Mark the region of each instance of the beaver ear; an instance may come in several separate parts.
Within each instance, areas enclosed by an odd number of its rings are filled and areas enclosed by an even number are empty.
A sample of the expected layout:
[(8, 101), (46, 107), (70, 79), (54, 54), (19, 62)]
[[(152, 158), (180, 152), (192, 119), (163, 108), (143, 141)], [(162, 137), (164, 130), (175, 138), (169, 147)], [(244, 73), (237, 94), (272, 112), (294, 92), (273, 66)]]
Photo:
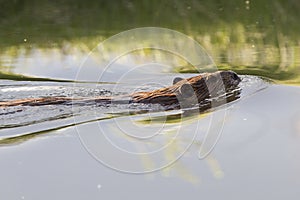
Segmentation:
[(179, 89), (180, 94), (185, 98), (188, 98), (194, 95), (194, 90), (192, 86), (190, 84), (186, 83), (182, 85), (181, 86)]
[(176, 76), (173, 80), (173, 85), (177, 83), (182, 80), (183, 80), (183, 78), (177, 77)]

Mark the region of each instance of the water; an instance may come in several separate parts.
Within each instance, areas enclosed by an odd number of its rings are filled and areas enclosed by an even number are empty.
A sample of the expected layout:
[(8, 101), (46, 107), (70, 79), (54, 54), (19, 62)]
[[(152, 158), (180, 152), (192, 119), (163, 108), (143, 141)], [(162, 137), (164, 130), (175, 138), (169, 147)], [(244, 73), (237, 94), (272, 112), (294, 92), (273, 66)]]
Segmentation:
[[(242, 77), (240, 98), (234, 101), (200, 114), (192, 109), (178, 109), (166, 111), (157, 105), (130, 104), (98, 105), (92, 104), (52, 105), (33, 107), (21, 106), (0, 108), (0, 199), (107, 199), (160, 199), (164, 198), (181, 199), (185, 198), (194, 199), (204, 198), (215, 199), (299, 199), (300, 111), (298, 104), (300, 99), (299, 84), (300, 49), (299, 44), (299, 4), (295, 1), (232, 1), (227, 3), (216, 1), (171, 1), (151, 3), (147, 1), (123, 1), (118, 4), (107, 1), (73, 2), (47, 2), (42, 0), (37, 2), (12, 1), (0, 3), (0, 101), (6, 101), (31, 97), (59, 96), (70, 97), (83, 97), (123, 95), (138, 91), (147, 91), (171, 85), (174, 77), (190, 77), (207, 70), (233, 70)], [(191, 46), (185, 39), (174, 37), (166, 47), (177, 49), (182, 54), (149, 48), (136, 50), (123, 55), (110, 64), (110, 68), (106, 69), (108, 61), (136, 42), (148, 46), (156, 42), (164, 45), (165, 35), (141, 42), (138, 35), (108, 44), (106, 51), (95, 46), (121, 31), (144, 26), (154, 26), (170, 28), (187, 35), (201, 44), (205, 51)], [(186, 61), (182, 55), (188, 56), (193, 63)], [(212, 56), (213, 62), (207, 56), (206, 52)]]
[[(236, 102), (230, 106), (220, 140), (209, 156), (203, 160), (198, 160), (198, 155), (203, 139), (203, 130), (199, 132), (191, 147), (185, 153), (182, 158), (169, 167), (150, 174), (140, 175), (135, 175), (118, 172), (101, 164), (89, 155), (79, 139), (75, 128), (71, 127), (49, 132), (37, 137), (28, 137), (23, 140), (12, 140), (6, 144), (1, 146), (1, 157), (2, 169), (0, 173), (2, 178), (1, 185), (3, 198), (19, 198), (23, 197), (35, 199), (44, 198), (66, 198), (81, 199), (87, 194), (92, 198), (109, 197), (115, 199), (121, 198), (125, 195), (135, 198), (153, 199), (163, 196), (171, 196), (176, 199), (188, 195), (195, 200), (200, 194), (205, 197), (216, 198), (223, 196), (229, 196), (235, 199), (250, 199), (263, 197), (279, 199), (288, 196), (292, 199), (296, 199), (298, 195), (298, 186), (299, 150), (299, 109), (295, 109), (299, 101), (299, 91), (297, 87), (272, 85), (262, 91), (257, 93), (246, 99)], [(99, 130), (95, 121), (84, 125), (77, 125), (87, 132)], [(150, 168), (157, 161), (145, 158), (140, 163), (145, 169)], [(172, 150), (164, 152), (164, 160), (172, 160)], [(209, 120), (193, 118), (191, 125), (200, 119), (202, 124), (207, 126)], [(156, 137), (157, 143), (152, 145), (164, 144), (164, 140), (160, 137)], [(124, 137), (118, 137), (113, 141), (123, 143)], [(188, 143), (190, 139), (188, 133), (182, 141)], [(179, 151), (174, 143), (173, 153)], [(274, 188), (280, 188), (274, 197)], [(114, 123), (109, 119), (105, 124)], [(113, 157), (121, 161), (123, 157)], [(284, 110), (280, 109), (283, 105), (287, 105)], [(265, 192), (252, 192), (262, 190)], [(174, 187), (180, 189), (174, 191)], [(159, 190), (160, 194), (154, 192)], [(279, 92), (283, 96), (278, 96)]]

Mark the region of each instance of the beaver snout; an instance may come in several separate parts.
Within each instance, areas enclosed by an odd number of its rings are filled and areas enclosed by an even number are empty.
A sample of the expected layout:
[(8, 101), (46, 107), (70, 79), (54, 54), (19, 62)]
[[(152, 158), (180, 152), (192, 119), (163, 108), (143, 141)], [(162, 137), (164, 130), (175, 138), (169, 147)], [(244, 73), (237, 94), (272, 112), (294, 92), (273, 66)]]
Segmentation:
[(224, 71), (220, 72), (220, 73), (223, 80), (223, 82), (226, 88), (230, 88), (237, 87), (242, 80), (241, 79), (235, 72), (231, 71)]
[(233, 79), (234, 86), (235, 84), (236, 86), (243, 80), (234, 72), (232, 72), (233, 74), (232, 73)]
[(231, 82), (232, 86), (237, 87), (242, 80), (240, 77), (239, 78), (237, 74), (234, 74), (232, 79)]

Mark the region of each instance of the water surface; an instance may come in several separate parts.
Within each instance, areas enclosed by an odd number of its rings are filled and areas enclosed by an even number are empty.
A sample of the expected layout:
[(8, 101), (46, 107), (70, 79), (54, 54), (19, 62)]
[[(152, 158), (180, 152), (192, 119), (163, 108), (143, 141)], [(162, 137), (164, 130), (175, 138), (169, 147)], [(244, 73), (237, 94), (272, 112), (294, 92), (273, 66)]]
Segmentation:
[[(110, 1), (69, 1), (0, 1), (0, 102), (23, 98), (51, 96), (80, 97), (122, 95), (138, 91), (148, 91), (170, 85), (174, 77), (189, 77), (197, 74), (204, 69), (201, 62), (211, 61), (205, 54), (197, 54), (199, 62), (194, 66), (179, 56), (166, 51), (144, 49), (126, 54), (112, 64), (110, 70), (105, 70), (105, 55), (97, 54), (95, 47), (113, 35), (132, 28), (147, 27), (161, 27), (173, 29), (187, 35), (199, 43), (212, 58), (214, 70), (234, 70), (244, 79), (240, 85), (242, 90), (240, 99), (200, 114), (188, 109), (164, 111), (157, 105), (121, 105), (99, 106), (92, 104), (67, 106), (62, 104), (37, 107), (18, 106), (0, 109), (0, 199), (166, 199), (299, 199), (300, 131), (299, 87), (290, 85), (299, 85), (300, 76), (299, 17), (300, 4), (296, 1), (265, 0), (257, 1), (183, 1), (179, 0), (156, 2), (130, 0), (117, 3)], [(109, 54), (114, 55), (127, 45), (130, 40), (109, 46)], [(178, 40), (173, 45), (190, 54), (194, 53), (184, 41)]]

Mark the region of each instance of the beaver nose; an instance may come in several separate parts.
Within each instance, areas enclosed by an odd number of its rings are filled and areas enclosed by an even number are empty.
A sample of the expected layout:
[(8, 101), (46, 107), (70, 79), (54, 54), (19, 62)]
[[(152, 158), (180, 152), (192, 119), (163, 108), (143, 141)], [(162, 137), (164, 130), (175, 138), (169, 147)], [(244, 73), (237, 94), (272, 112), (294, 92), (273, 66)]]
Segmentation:
[(233, 79), (238, 82), (241, 82), (242, 81), (240, 77), (235, 73), (233, 73)]

